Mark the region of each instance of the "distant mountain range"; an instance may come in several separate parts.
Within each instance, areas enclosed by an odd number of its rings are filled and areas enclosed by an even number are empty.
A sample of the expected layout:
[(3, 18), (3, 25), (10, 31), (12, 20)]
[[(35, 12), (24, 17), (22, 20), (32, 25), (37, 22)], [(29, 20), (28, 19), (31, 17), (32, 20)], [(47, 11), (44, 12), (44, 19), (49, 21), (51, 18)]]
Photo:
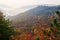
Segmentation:
[(38, 6), (29, 10), (22, 13), (20, 13), (17, 15), (9, 17), (10, 21), (12, 21), (13, 25), (16, 27), (21, 27), (25, 25), (30, 26), (36, 24), (34, 23), (38, 23), (36, 22), (38, 17), (43, 17), (41, 19), (43, 20), (39, 20), (42, 22), (48, 19), (45, 19), (49, 16), (52, 16), (55, 12), (56, 10), (60, 10), (60, 6), (44, 6), (40, 5), (42, 6)]
[(17, 15), (11, 17), (10, 19), (13, 20), (19, 20), (17, 19), (21, 20), (25, 18), (28, 19), (32, 16), (37, 16), (50, 15), (51, 14), (52, 15), (56, 10), (60, 10), (60, 6), (38, 6), (36, 7), (31, 9), (22, 13), (20, 13)]
[[(9, 18), (10, 20), (11, 22), (12, 20), (12, 25), (16, 27), (24, 27), (22, 26), (26, 25), (30, 27), (33, 25), (34, 25), (39, 22), (43, 23), (41, 22), (47, 21), (47, 17), (50, 16), (52, 16), (55, 12), (56, 10), (60, 10), (60, 6), (49, 6), (45, 5), (47, 6), (40, 5), (37, 5), (33, 6), (28, 6), (29, 9), (30, 7), (30, 9), (21, 13), (20, 9), (20, 8), (15, 9), (16, 12), (15, 13), (17, 14), (19, 15), (11, 16), (7, 16), (6, 19)], [(1, 9), (2, 11), (6, 12), (8, 11), (4, 11), (6, 10), (6, 8), (5, 6), (5, 10)], [(38, 21), (38, 18), (40, 18), (42, 19)], [(22, 8), (26, 8), (28, 7), (24, 7)], [(14, 14), (14, 12), (11, 13), (13, 13)], [(0, 8), (1, 8), (1, 7), (0, 6)], [(7, 7), (7, 9), (8, 9), (8, 8)], [(19, 13), (19, 12), (20, 12), (20, 13)]]
[(4, 5), (0, 5), (0, 11), (2, 11), (6, 16), (10, 16), (15, 15), (22, 12), (26, 11), (35, 7), (37, 6), (35, 5), (31, 6), (33, 5), (29, 6), (27, 6), (16, 8), (12, 8), (8, 6)]

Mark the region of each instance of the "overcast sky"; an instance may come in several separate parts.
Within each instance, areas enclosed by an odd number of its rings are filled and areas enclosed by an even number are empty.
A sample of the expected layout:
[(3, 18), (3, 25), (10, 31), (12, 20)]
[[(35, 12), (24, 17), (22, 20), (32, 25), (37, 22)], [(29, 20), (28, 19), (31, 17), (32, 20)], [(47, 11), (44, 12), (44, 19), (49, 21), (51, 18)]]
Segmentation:
[(21, 7), (31, 5), (36, 5), (49, 4), (56, 5), (60, 5), (60, 0), (0, 0), (0, 6), (3, 5), (4, 5), (11, 8), (12, 9)]
[(0, 5), (4, 5), (8, 6), (12, 8), (20, 7), (28, 5), (34, 5), (41, 4), (39, 5), (44, 4), (50, 4), (59, 5), (60, 4), (60, 0), (0, 0)]

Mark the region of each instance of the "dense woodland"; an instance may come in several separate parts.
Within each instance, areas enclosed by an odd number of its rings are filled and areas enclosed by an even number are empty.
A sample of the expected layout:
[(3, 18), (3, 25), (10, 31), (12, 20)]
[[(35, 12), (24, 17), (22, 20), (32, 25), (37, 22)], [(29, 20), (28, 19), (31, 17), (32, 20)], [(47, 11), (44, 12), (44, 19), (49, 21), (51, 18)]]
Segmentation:
[[(3, 12), (0, 12), (0, 40), (60, 40), (60, 11), (55, 11), (54, 15), (51, 16), (47, 16), (46, 19), (43, 19), (43, 17), (42, 16), (37, 16), (35, 20), (34, 17), (32, 17), (33, 18), (33, 24), (30, 25), (25, 24), (25, 22), (20, 22), (22, 26), (23, 25), (22, 27), (19, 28), (19, 27), (16, 28), (16, 27), (14, 27), (14, 25), (12, 25), (12, 22), (8, 20), (5, 19), (5, 16), (3, 15)], [(43, 20), (43, 22), (41, 22)], [(30, 22), (30, 21), (29, 22)], [(16, 22), (17, 23), (17, 22)], [(24, 24), (23, 24), (24, 23)], [(19, 25), (20, 25), (20, 24)]]

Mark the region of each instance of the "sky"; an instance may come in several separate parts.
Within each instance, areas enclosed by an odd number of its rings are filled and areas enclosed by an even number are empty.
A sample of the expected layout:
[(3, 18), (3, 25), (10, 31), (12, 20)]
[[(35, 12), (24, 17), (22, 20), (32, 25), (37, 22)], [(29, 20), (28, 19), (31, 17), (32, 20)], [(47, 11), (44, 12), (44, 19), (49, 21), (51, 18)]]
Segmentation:
[[(38, 5), (49, 4), (56, 5), (60, 5), (60, 0), (0, 0), (0, 6), (3, 5), (4, 5), (10, 8), (11, 9), (19, 8), (20, 6), (20, 8), (25, 6), (34, 5)], [(12, 15), (13, 15), (13, 14), (12, 13)]]
[(60, 4), (60, 0), (0, 0), (0, 5), (4, 5), (8, 6), (12, 8), (20, 7), (28, 5), (35, 5), (40, 4), (38, 5), (45, 4), (50, 4), (59, 5)]

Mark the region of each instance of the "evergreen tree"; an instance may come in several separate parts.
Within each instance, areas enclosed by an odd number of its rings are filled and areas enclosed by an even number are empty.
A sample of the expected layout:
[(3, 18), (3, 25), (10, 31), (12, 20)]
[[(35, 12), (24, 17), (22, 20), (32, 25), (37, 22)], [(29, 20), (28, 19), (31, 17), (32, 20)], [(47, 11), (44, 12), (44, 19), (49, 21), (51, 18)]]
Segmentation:
[(9, 22), (9, 20), (5, 20), (4, 16), (2, 12), (0, 12), (0, 40), (9, 40), (10, 35), (13, 34), (13, 29)]

